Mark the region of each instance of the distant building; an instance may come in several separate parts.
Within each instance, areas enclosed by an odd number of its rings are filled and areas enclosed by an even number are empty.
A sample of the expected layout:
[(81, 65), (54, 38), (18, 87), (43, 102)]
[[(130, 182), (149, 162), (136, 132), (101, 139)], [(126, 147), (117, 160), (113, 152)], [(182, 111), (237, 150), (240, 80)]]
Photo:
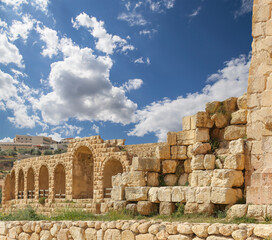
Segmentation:
[(29, 143), (33, 145), (34, 146), (41, 146), (48, 145), (56, 143), (58, 143), (51, 138), (52, 137), (36, 136), (20, 135), (16, 135), (14, 139), (13, 140), (14, 143)]

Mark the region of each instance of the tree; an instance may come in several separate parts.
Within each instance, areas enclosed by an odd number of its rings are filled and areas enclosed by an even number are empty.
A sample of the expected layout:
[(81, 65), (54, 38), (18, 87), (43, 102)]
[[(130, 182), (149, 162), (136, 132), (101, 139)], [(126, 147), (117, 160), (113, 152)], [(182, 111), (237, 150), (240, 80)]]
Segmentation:
[(44, 155), (52, 155), (53, 154), (51, 150), (45, 150), (44, 153)]

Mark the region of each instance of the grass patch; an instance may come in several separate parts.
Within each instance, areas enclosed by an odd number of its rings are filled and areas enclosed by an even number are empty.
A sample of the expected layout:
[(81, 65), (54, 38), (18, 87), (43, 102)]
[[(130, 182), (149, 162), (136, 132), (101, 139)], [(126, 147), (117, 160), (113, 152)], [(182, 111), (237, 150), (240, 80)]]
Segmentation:
[(96, 216), (94, 214), (84, 211), (81, 209), (63, 209), (55, 212), (50, 218), (50, 220), (58, 221), (67, 220), (77, 221), (82, 220), (96, 220)]
[(0, 214), (0, 220), (3, 221), (24, 221), (22, 220), (33, 221), (44, 220), (46, 217), (42, 215), (37, 214), (35, 210), (30, 207), (26, 207), (28, 208), (18, 210), (9, 214), (1, 213)]

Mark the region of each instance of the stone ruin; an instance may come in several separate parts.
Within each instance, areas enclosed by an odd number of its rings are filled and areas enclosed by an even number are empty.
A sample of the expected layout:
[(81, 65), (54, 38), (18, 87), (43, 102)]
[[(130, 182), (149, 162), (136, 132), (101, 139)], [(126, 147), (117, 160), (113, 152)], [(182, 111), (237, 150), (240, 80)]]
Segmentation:
[(3, 191), (3, 210), (8, 211), (29, 205), (45, 214), (49, 214), (55, 209), (64, 207), (75, 208), (82, 208), (95, 213), (104, 213), (111, 209), (117, 209), (126, 208), (144, 215), (148, 215), (154, 212), (167, 215), (172, 213), (176, 207), (176, 203), (184, 203), (186, 213), (212, 213), (216, 210), (227, 208), (229, 216), (241, 217), (246, 215), (252, 217), (259, 218), (272, 217), (272, 148), (272, 20), (271, 16), (272, 0), (255, 0), (253, 8), (252, 33), (253, 38), (252, 49), (252, 57), (249, 75), (247, 93), (238, 98), (230, 98), (222, 102), (215, 102), (207, 103), (206, 110), (182, 119), (182, 131), (176, 132), (169, 132), (165, 143), (142, 144), (136, 145), (125, 145), (123, 140), (104, 140), (97, 136), (71, 140), (69, 144), (67, 153), (51, 156), (44, 156), (26, 159), (16, 162), (10, 174), (6, 176)]

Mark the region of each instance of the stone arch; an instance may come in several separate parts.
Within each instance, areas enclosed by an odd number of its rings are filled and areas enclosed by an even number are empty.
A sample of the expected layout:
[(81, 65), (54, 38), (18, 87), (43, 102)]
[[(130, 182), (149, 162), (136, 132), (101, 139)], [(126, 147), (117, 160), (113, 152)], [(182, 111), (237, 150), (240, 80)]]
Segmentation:
[(114, 176), (118, 174), (118, 173), (122, 173), (125, 171), (125, 167), (123, 163), (120, 160), (120, 159), (112, 157), (103, 163), (102, 169), (103, 179), (103, 186), (104, 196), (105, 198), (109, 198), (111, 196), (110, 194), (112, 186), (112, 176)]
[(24, 173), (22, 169), (19, 170), (18, 179), (18, 199), (23, 199), (24, 197)]
[(93, 198), (94, 166), (94, 161), (93, 152), (90, 147), (86, 144), (82, 144), (82, 145), (78, 147), (75, 151), (73, 155), (73, 166), (72, 177), (73, 181), (72, 192), (72, 198), (75, 199), (84, 199)]
[(10, 178), (10, 197), (11, 201), (13, 199), (15, 199), (15, 173), (14, 169), (11, 173)]
[(49, 174), (47, 166), (43, 165), (42, 165), (39, 171), (39, 197), (44, 197), (48, 198), (49, 192)]
[(11, 196), (11, 177), (9, 173), (6, 177), (4, 185), (5, 199), (5, 201), (8, 201), (12, 199)]
[(35, 184), (34, 171), (32, 167), (28, 169), (27, 176), (27, 198), (32, 199), (34, 198), (35, 194)]
[(55, 169), (54, 174), (54, 184), (55, 198), (65, 198), (65, 197), (66, 179), (65, 169), (63, 165), (64, 164), (58, 164)]

